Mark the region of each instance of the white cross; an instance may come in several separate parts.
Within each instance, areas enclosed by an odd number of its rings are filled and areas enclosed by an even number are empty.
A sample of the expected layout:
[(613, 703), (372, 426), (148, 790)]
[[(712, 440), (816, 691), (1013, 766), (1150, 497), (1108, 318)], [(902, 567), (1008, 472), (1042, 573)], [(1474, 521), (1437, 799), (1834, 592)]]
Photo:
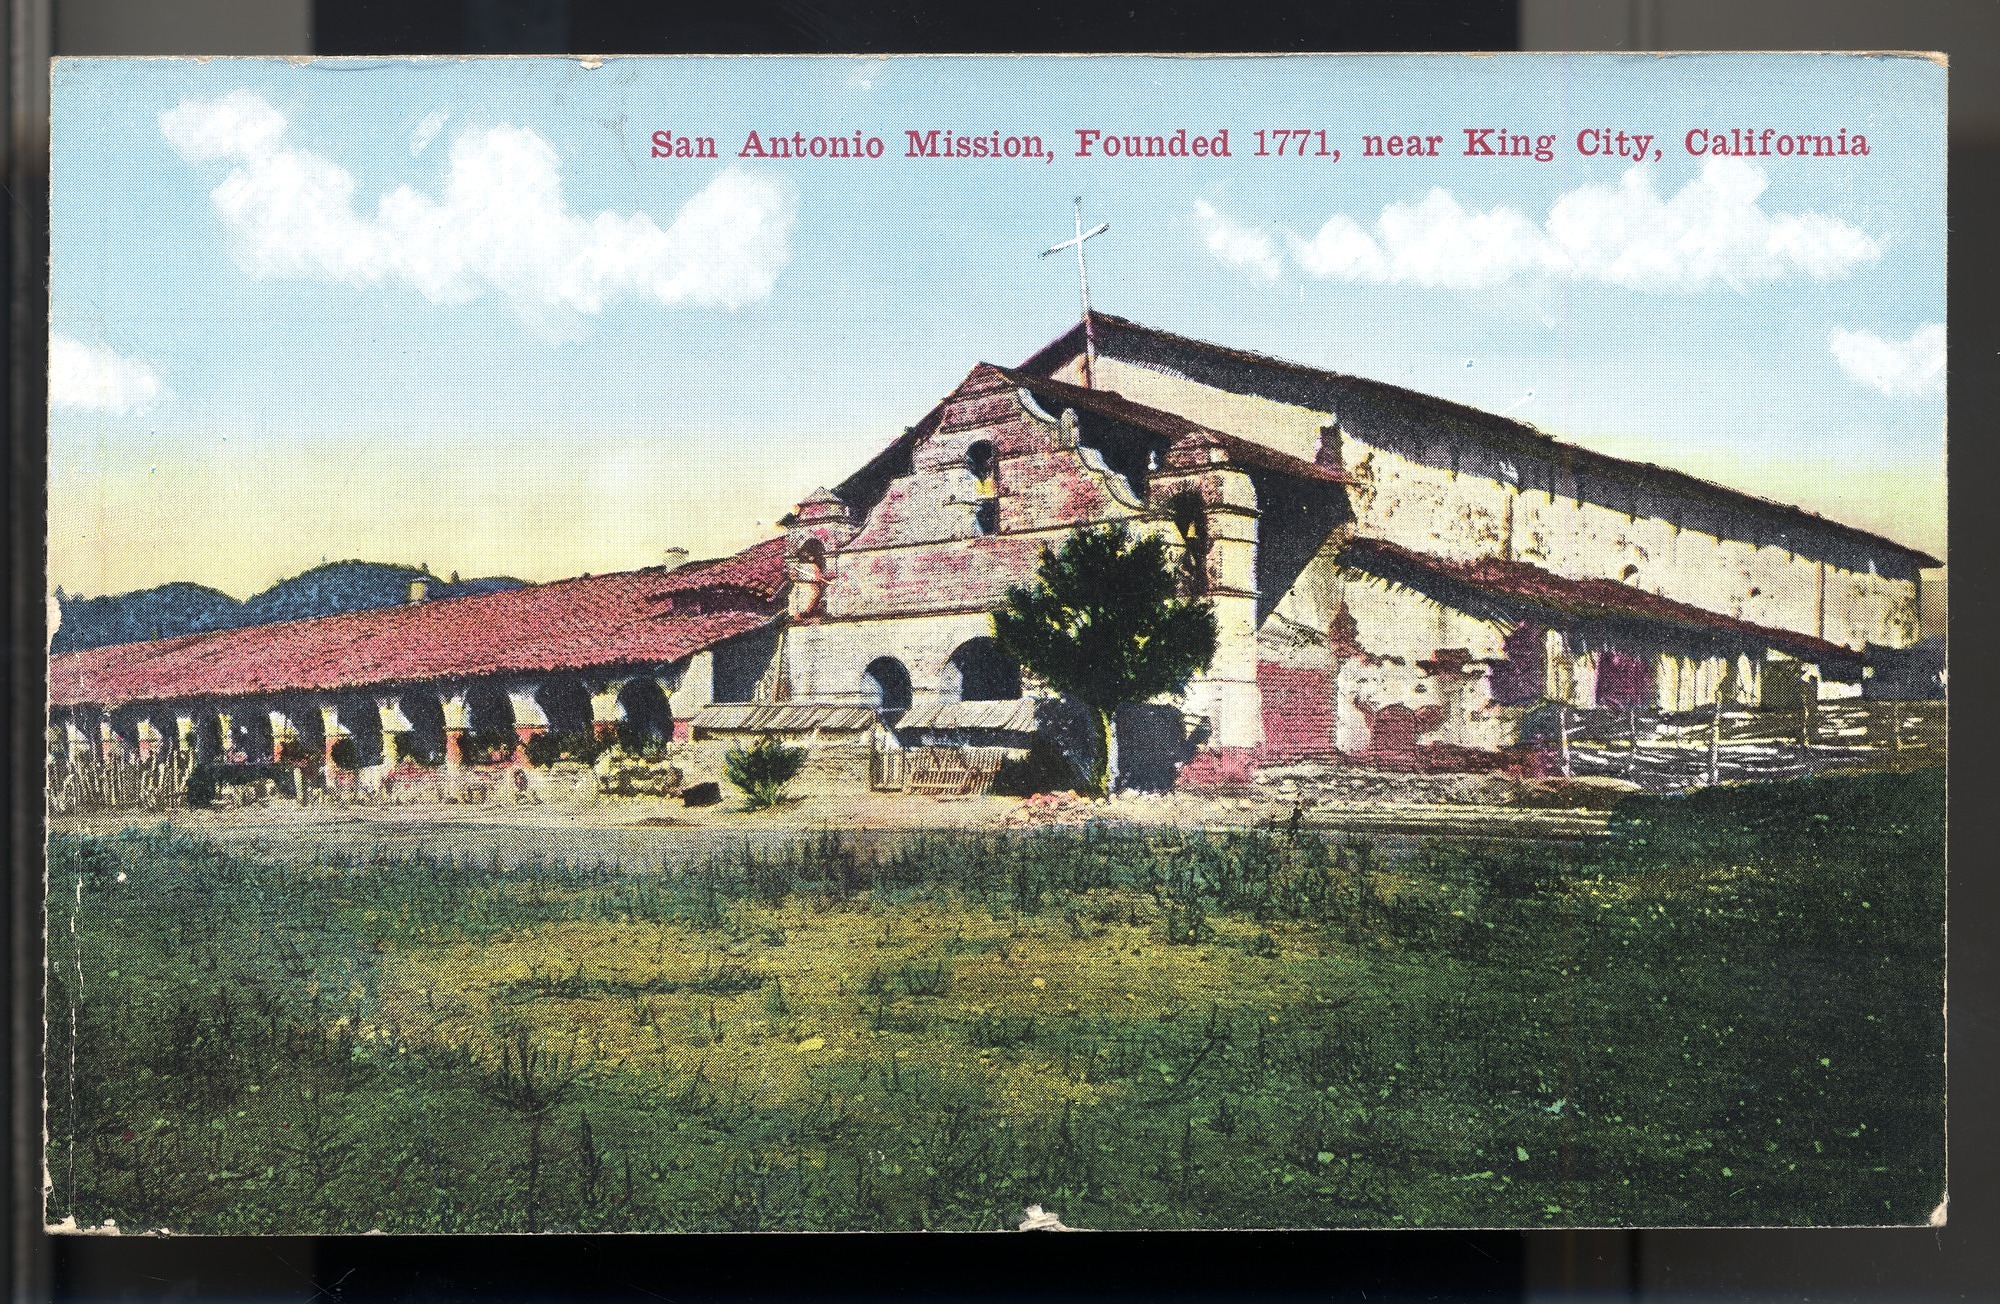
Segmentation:
[(1084, 250), (1085, 241), (1108, 231), (1108, 223), (1101, 223), (1086, 233), (1081, 226), (1081, 200), (1079, 196), (1075, 200), (1075, 234), (1072, 239), (1060, 243), (1044, 251), (1040, 256), (1045, 258), (1071, 246), (1076, 248), (1086, 349), (1082, 372), (1083, 387), (1092, 388), (1095, 353), (1094, 336), (1088, 290), (1087, 268)]

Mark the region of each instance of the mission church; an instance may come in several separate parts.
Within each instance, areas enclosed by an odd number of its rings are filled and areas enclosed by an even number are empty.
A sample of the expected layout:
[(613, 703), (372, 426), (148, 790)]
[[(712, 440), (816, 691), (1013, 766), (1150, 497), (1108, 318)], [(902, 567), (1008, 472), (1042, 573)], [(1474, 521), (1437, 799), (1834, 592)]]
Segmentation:
[(353, 738), (364, 763), (393, 767), (400, 747), (464, 765), (471, 734), (635, 730), (689, 742), (771, 733), (828, 743), (1026, 747), (1040, 733), (1077, 755), (1076, 719), (999, 650), (990, 620), (1010, 586), (1032, 581), (1040, 552), (1082, 526), (1118, 521), (1168, 539), (1187, 591), (1213, 603), (1220, 637), (1212, 665), (1176, 700), (1132, 707), (1119, 725), (1133, 740), (1135, 782), (1199, 784), (1308, 758), (1404, 769), (1490, 768), (1523, 756), (1549, 709), (1632, 708), (1669, 713), (1771, 707), (1857, 692), (1875, 659), (1918, 643), (1921, 572), (1942, 563), (1893, 540), (1665, 468), (1590, 452), (1507, 418), (1389, 384), (1302, 366), (1087, 311), (1078, 325), (1014, 367), (979, 363), (949, 395), (852, 475), (798, 504), (776, 537), (732, 557), (394, 607), (73, 653), (51, 659), (53, 716), (76, 750), (143, 752), (182, 742), (204, 756), (272, 757), (287, 739), (316, 750)]

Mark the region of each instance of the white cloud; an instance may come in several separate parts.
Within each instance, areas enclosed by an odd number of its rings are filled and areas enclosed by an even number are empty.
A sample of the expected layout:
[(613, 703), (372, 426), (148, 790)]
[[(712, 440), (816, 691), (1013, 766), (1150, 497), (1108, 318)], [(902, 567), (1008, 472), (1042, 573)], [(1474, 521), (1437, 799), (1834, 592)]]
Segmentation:
[(124, 413), (142, 412), (167, 395), (168, 391), (157, 372), (144, 361), (121, 356), (104, 345), (88, 344), (52, 331), (49, 341), (49, 399), (51, 407)]
[(188, 162), (233, 164), (211, 195), (241, 267), (252, 276), (322, 280), (357, 286), (402, 285), (438, 302), (459, 303), (496, 293), (527, 319), (556, 334), (567, 333), (575, 314), (594, 314), (625, 297), (732, 309), (768, 297), (786, 260), (796, 207), (790, 183), (728, 167), (687, 201), (664, 231), (647, 213), (576, 213), (562, 194), (561, 158), (535, 131), (508, 125), (468, 132), (453, 142), (441, 198), (402, 185), (380, 198), (372, 216), (356, 208), (354, 176), (329, 159), (287, 143), (285, 117), (256, 94), (240, 90), (218, 100), (186, 100), (159, 118), (164, 137)]
[(1836, 329), (1830, 333), (1830, 350), (1843, 370), (1854, 380), (1891, 397), (1943, 395), (1945, 386), (1946, 330), (1942, 324), (1929, 324), (1919, 327), (1907, 341), (1886, 340), (1871, 331)]
[(1238, 224), (1217, 210), (1205, 200), (1198, 199), (1194, 206), (1207, 248), (1219, 259), (1230, 266), (1244, 268), (1263, 279), (1276, 280), (1283, 269), (1272, 239), (1262, 231)]
[(1670, 198), (1659, 195), (1649, 166), (1631, 167), (1615, 185), (1587, 184), (1558, 197), (1541, 224), (1516, 208), (1467, 209), (1448, 191), (1435, 187), (1421, 202), (1386, 205), (1370, 230), (1345, 213), (1332, 216), (1311, 239), (1291, 236), (1291, 252), (1303, 270), (1318, 277), (1368, 283), (1404, 283), (1455, 289), (1488, 288), (1538, 273), (1652, 292), (1689, 292), (1718, 283), (1739, 290), (1792, 275), (1831, 280), (1881, 256), (1880, 246), (1861, 229), (1818, 213), (1770, 213), (1761, 204), (1769, 179), (1759, 166), (1739, 158), (1715, 158)]

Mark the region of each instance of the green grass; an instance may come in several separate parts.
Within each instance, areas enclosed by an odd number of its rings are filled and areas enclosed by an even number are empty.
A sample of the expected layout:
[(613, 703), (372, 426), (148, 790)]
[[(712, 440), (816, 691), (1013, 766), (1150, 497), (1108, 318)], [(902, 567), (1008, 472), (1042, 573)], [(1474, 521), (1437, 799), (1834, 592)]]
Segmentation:
[(661, 867), (381, 851), (294, 864), (229, 853), (168, 828), (51, 841), (48, 1060), (50, 1217), (195, 1233), (997, 1227), (1036, 1202), (1085, 1227), (1921, 1222), (1942, 1193), (1942, 773), (1934, 771), (1628, 799), (1595, 847), (1437, 844), (1391, 859), (1363, 839), (1165, 830), (911, 834), (877, 851), (835, 834)]

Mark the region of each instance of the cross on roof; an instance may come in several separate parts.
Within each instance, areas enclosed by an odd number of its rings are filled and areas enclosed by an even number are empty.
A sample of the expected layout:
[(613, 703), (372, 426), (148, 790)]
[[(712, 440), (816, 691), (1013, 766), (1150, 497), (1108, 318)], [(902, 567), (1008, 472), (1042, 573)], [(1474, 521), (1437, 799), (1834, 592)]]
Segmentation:
[(1092, 388), (1095, 355), (1094, 332), (1091, 318), (1084, 244), (1087, 240), (1108, 231), (1108, 223), (1101, 223), (1087, 232), (1081, 226), (1081, 198), (1075, 197), (1075, 233), (1072, 239), (1056, 244), (1039, 255), (1045, 258), (1072, 246), (1076, 249), (1079, 275), (1082, 315), (1086, 346), (1081, 378), (1084, 388)]

